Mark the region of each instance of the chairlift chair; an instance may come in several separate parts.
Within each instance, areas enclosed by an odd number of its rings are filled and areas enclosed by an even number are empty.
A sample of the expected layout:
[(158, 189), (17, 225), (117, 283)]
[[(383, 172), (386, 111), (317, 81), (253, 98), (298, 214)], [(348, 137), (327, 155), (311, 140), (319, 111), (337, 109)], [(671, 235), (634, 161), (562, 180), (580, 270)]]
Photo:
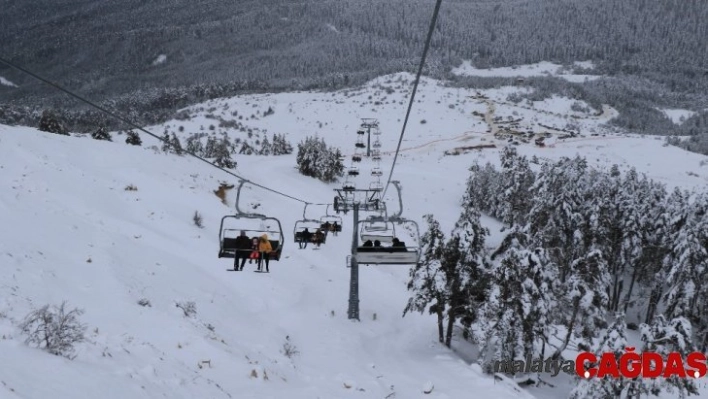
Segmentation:
[[(410, 246), (402, 241), (397, 245), (384, 245), (377, 247), (360, 245), (356, 250), (356, 260), (358, 264), (381, 265), (397, 265), (401, 264), (416, 265), (420, 260), (420, 234), (418, 226), (416, 222), (402, 218), (391, 218), (385, 221), (392, 224), (391, 232), (394, 232), (390, 242), (392, 243), (395, 236), (395, 224), (407, 226), (411, 226), (411, 232), (415, 234), (416, 246)], [(362, 239), (370, 237), (369, 233), (360, 235)], [(365, 226), (366, 220), (362, 224), (363, 229)], [(383, 245), (384, 241), (378, 238)]]
[[(273, 251), (270, 256), (270, 260), (278, 261), (281, 257), (283, 245), (283, 234), (282, 227), (278, 219), (271, 217), (254, 217), (255, 215), (234, 214), (236, 215), (226, 215), (221, 219), (219, 238), (220, 246), (218, 258), (235, 258), (238, 251), (250, 253), (252, 249), (239, 249), (236, 245), (236, 239), (241, 231), (245, 231), (249, 239), (258, 238), (263, 234), (267, 234)], [(260, 220), (268, 227), (258, 229), (245, 227), (244, 220)], [(227, 222), (234, 218), (233, 227), (229, 227), (229, 223)], [(266, 224), (271, 221), (273, 224)], [(277, 226), (277, 229), (271, 226)]]
[(366, 132), (363, 130), (359, 129), (357, 132), (358, 135), (364, 135)]
[(377, 139), (372, 145), (373, 148), (380, 148), (381, 146), (381, 144)]
[(356, 154), (352, 156), (352, 161), (355, 162), (361, 162), (362, 160), (362, 156), (358, 154)]
[(362, 142), (358, 142), (355, 144), (356, 148), (364, 148), (367, 146)]
[[(307, 228), (312, 235), (311, 236), (310, 240), (314, 239), (314, 234), (317, 230), (321, 228), (321, 223), (319, 220), (307, 218), (306, 213), (306, 209), (309, 204), (305, 204), (303, 212), (303, 216), (301, 220), (296, 220), (293, 230), (293, 234), (294, 242), (299, 242), (303, 231)], [(321, 243), (324, 244), (326, 240), (326, 234), (325, 234)]]
[(374, 217), (372, 216), (360, 222), (361, 226), (359, 232), (361, 243), (368, 241), (378, 241), (381, 243), (385, 243), (390, 244), (396, 236), (395, 227), (393, 223), (386, 221), (386, 219), (382, 217)]
[[(241, 180), (239, 184), (235, 203), (236, 213), (232, 215), (226, 215), (221, 220), (219, 232), (219, 240), (220, 246), (218, 254), (218, 258), (235, 258), (238, 251), (246, 251), (236, 247), (236, 237), (243, 231), (253, 233), (252, 235), (247, 234), (250, 239), (267, 234), (272, 247), (272, 251), (270, 255), (270, 260), (279, 261), (281, 256), (284, 243), (284, 236), (281, 223), (277, 218), (255, 213), (246, 213), (241, 211), (239, 207), (240, 194), (245, 181)], [(248, 220), (255, 220), (260, 222), (261, 227), (257, 229), (248, 226)], [(231, 224), (227, 222), (234, 220)], [(246, 250), (250, 253), (250, 249)]]
[(373, 176), (382, 176), (382, 170), (378, 167), (376, 167), (372, 169), (371, 174)]
[(357, 176), (359, 175), (359, 171), (358, 168), (353, 168), (353, 167), (349, 169), (348, 174), (350, 176)]
[(325, 223), (329, 222), (332, 226), (336, 221), (337, 225), (336, 231), (341, 233), (342, 229), (343, 220), (341, 216), (333, 215), (329, 214), (328, 210), (330, 205), (327, 205), (326, 210), (326, 215), (325, 215), (320, 218), (321, 228), (325, 228)]

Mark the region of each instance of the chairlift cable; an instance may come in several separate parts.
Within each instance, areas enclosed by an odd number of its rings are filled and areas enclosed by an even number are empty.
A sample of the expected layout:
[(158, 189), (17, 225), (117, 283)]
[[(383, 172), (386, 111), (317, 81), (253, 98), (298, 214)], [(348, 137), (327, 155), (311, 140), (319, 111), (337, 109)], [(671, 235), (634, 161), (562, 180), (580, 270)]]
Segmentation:
[[(98, 105), (78, 95), (63, 87), (9, 61), (0, 56), (0, 62), (31, 76), (38, 80), (63, 92), (116, 119), (125, 123), (133, 128), (145, 133), (163, 142), (168, 142), (155, 134), (150, 132), (125, 118)], [(212, 162), (189, 151), (182, 150), (187, 154), (216, 168), (236, 178), (252, 185), (260, 188), (288, 198), (297, 201), (312, 205), (320, 206), (329, 205), (328, 203), (310, 203), (304, 200), (254, 182), (224, 168), (217, 165)]]
[(384, 198), (391, 181), (394, 169), (400, 149), (405, 131), (411, 111), (414, 101), (415, 96), (424, 65), (430, 45), (432, 37), (437, 20), (442, 0), (437, 0), (434, 10), (424, 48), (415, 80), (408, 107), (399, 139), (387, 182), (380, 198)]

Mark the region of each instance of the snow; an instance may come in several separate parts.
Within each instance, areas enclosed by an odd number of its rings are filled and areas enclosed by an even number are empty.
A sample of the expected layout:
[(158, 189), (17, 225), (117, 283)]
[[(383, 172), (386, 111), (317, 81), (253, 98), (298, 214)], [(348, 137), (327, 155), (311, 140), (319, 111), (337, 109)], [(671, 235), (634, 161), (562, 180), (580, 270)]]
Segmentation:
[(325, 24), (327, 28), (336, 33), (340, 33), (339, 30), (332, 24), (328, 23), (326, 24)]
[[(452, 73), (457, 75), (464, 76), (497, 77), (517, 77), (521, 78), (528, 77), (554, 76), (562, 78), (572, 82), (580, 83), (601, 78), (599, 75), (574, 74), (567, 70), (564, 66), (549, 62), (542, 62), (511, 67), (504, 67), (483, 69), (479, 69), (473, 66), (470, 60), (466, 60), (459, 66), (452, 69)], [(590, 62), (576, 62), (574, 66), (585, 69), (593, 69), (594, 65)]]
[(660, 109), (673, 123), (677, 125), (681, 125), (686, 120), (696, 114), (696, 112), (690, 110), (680, 109)]
[[(195, 159), (155, 153), (149, 146), (161, 144), (141, 133), (144, 148), (125, 145), (125, 136), (113, 134), (114, 143), (49, 134), (32, 128), (0, 126), (0, 208), (5, 228), (0, 231), (0, 352), (11, 367), (0, 368), (0, 398), (75, 398), (80, 391), (85, 397), (118, 398), (229, 398), (381, 398), (393, 393), (400, 398), (462, 398), (473, 392), (483, 398), (564, 398), (576, 382), (560, 375), (551, 381), (556, 387), (521, 389), (509, 380), (496, 381), (439, 344), (434, 316), (413, 314), (401, 316), (409, 295), (405, 288), (409, 266), (361, 267), (359, 288), (361, 322), (351, 322), (346, 317), (350, 270), (344, 266), (352, 232), (350, 215), (344, 215), (344, 231), (317, 250), (299, 250), (292, 240), (292, 227), (302, 216), (303, 204), (246, 184), (240, 206), (279, 218), (286, 237), (282, 261), (270, 263), (271, 274), (251, 273), (255, 266), (247, 264), (244, 272), (226, 272), (232, 261), (217, 258), (219, 221), (233, 210), (235, 193), (229, 192), (228, 207), (213, 194), (220, 182), (237, 183), (233, 178)], [(403, 186), (403, 215), (421, 224), (423, 214), (433, 213), (447, 234), (459, 215), (468, 167), (477, 162), (498, 164), (498, 151), (508, 142), (494, 137), (485, 121), (500, 115), (521, 118), (519, 130), (548, 131), (538, 124), (564, 127), (572, 100), (556, 97), (532, 106), (505, 101), (516, 87), (479, 91), (445, 87), (432, 79), (423, 79), (394, 174)], [(148, 128), (159, 135), (167, 128), (184, 137), (210, 124), (220, 125), (210, 114), (230, 121), (236, 109), (256, 138), (282, 132), (293, 145), (315, 133), (350, 156), (361, 117), (376, 117), (380, 121), (384, 177), (390, 169), (413, 76), (404, 73), (381, 77), (360, 88), (331, 93), (303, 92), (248, 95), (211, 101), (187, 108), (192, 120), (174, 120)], [(671, 186), (690, 188), (707, 184), (708, 172), (698, 164), (707, 157), (664, 145), (661, 139), (615, 133), (605, 125), (614, 112), (608, 107), (598, 113), (576, 113), (573, 120), (582, 135), (564, 140), (556, 130), (544, 148), (521, 142), (518, 153), (550, 160), (582, 154), (592, 166), (608, 169), (615, 162), (625, 169), (631, 166)], [(88, 341), (78, 345), (78, 357), (72, 361), (26, 346), (17, 325), (30, 310), (63, 301), (85, 310)], [(297, 174), (293, 155), (269, 157), (235, 155), (238, 175), (312, 203), (331, 203), (335, 187)], [(503, 237), (498, 221), (482, 216), (492, 235), (486, 244), (494, 247)], [(364, 160), (355, 184), (368, 187), (372, 162)], [(492, 143), (497, 147), (444, 156), (445, 150)], [(195, 301), (197, 315), (185, 317), (176, 302)], [(287, 336), (300, 352), (289, 359), (282, 352)], [(308, 206), (307, 216), (317, 218), (325, 214), (325, 206)], [(246, 132), (219, 126), (216, 130), (247, 140)], [(392, 186), (386, 197), (392, 211), (399, 209)], [(203, 214), (203, 230), (191, 222), (195, 210)], [(151, 307), (137, 305), (141, 298), (149, 299)], [(261, 116), (271, 106), (275, 114)]]
[(167, 61), (167, 57), (165, 54), (161, 54), (153, 61), (152, 65), (154, 66), (162, 64), (166, 62)]
[(0, 85), (3, 85), (13, 87), (18, 87), (17, 85), (12, 82), (1, 76), (0, 77)]

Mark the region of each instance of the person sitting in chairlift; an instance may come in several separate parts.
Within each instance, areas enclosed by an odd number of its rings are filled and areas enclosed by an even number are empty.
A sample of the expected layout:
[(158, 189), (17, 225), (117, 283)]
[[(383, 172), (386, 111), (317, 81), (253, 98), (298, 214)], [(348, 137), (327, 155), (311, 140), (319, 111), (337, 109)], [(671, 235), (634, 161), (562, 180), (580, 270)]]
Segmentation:
[(308, 243), (309, 242), (312, 235), (306, 227), (301, 233), (300, 231), (300, 239), (298, 243), (300, 249), (306, 248)]
[(405, 247), (404, 243), (403, 243), (397, 238), (393, 238), (392, 241), (392, 246), (395, 247)]
[(376, 248), (381, 248), (381, 242), (379, 240), (375, 240), (373, 246)]
[[(234, 270), (237, 271), (243, 270), (243, 268), (248, 258), (252, 248), (252, 244), (250, 239), (246, 234), (246, 232), (242, 230), (239, 235), (235, 240)], [(239, 267), (238, 260), (242, 259)]]
[(373, 242), (370, 240), (368, 240), (364, 242), (363, 247), (373, 247)]
[(339, 226), (337, 222), (338, 221), (334, 221), (332, 228), (333, 236), (337, 236), (338, 230), (339, 230)]
[(313, 244), (314, 242), (317, 246), (319, 248), (322, 243), (323, 242), (325, 237), (325, 233), (322, 232), (322, 229), (317, 229), (314, 235), (314, 237)]

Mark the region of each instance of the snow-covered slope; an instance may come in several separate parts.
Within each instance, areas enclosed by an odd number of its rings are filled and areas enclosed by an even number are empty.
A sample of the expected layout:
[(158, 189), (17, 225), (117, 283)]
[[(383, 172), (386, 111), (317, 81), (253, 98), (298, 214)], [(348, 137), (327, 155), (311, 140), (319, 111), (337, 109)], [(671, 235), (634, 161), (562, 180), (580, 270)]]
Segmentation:
[[(350, 216), (344, 216), (344, 231), (319, 250), (299, 250), (292, 240), (292, 226), (302, 215), (302, 203), (246, 185), (241, 206), (280, 218), (287, 238), (282, 261), (271, 263), (271, 274), (230, 271), (230, 260), (217, 259), (219, 218), (232, 211), (234, 197), (231, 191), (227, 207), (213, 193), (221, 181), (236, 183), (231, 177), (194, 159), (155, 153), (147, 147), (157, 142), (144, 136), (144, 148), (123, 145), (124, 136), (114, 135), (114, 143), (42, 133), (34, 129), (0, 126), (0, 266), (0, 353), (7, 367), (0, 368), (0, 398), (221, 398), (384, 398), (394, 393), (397, 398), (531, 397), (526, 392), (493, 380), (437, 344), (435, 321), (426, 315), (400, 316), (408, 297), (405, 287), (409, 267), (362, 267), (360, 279), (361, 323), (351, 322), (346, 317), (350, 271), (344, 266), (352, 232)], [(437, 81), (424, 80), (394, 176), (403, 186), (404, 216), (420, 222), (424, 213), (434, 213), (448, 231), (456, 221), (468, 167), (474, 162), (498, 162), (498, 150), (509, 142), (492, 134), (502, 128), (494, 116), (522, 118), (519, 129), (545, 130), (539, 124), (563, 127), (568, 121), (564, 108), (573, 102), (563, 98), (542, 104), (511, 104), (505, 100), (517, 87), (479, 92), (441, 87)], [(183, 127), (182, 137), (214, 122), (214, 115), (228, 119), (236, 109), (247, 127), (283, 134), (294, 144), (315, 132), (351, 155), (360, 117), (379, 117), (382, 132), (383, 170), (388, 171), (404, 114), (409, 74), (382, 77), (362, 89), (333, 93), (291, 93), (244, 96), (191, 107), (192, 121), (174, 121), (150, 128), (157, 133)], [(664, 146), (660, 139), (612, 135), (603, 125), (613, 114), (611, 108), (571, 118), (584, 135), (560, 140), (561, 131), (553, 132), (546, 147), (520, 142), (519, 153), (550, 159), (581, 154), (593, 165), (607, 169), (612, 163), (633, 167), (672, 186), (691, 187), (708, 182), (708, 171), (699, 164), (707, 157)], [(78, 346), (78, 355), (73, 362), (26, 346), (16, 326), (31, 309), (63, 301), (85, 310), (82, 320), (87, 324), (89, 341)], [(236, 156), (240, 175), (315, 204), (331, 202), (334, 187), (297, 174), (294, 154), (280, 157)], [(187, 318), (175, 303), (194, 301), (197, 314)], [(354, 180), (358, 186), (369, 186), (368, 163), (363, 161), (362, 174)], [(282, 352), (287, 337), (300, 353), (288, 359)], [(325, 215), (325, 207), (308, 207), (308, 218)], [(191, 220), (195, 210), (202, 214), (204, 229), (197, 228)], [(461, 147), (495, 143), (496, 148), (469, 151)], [(221, 126), (215, 130), (245, 138), (246, 134)], [(270, 107), (276, 112), (269, 116), (248, 116)], [(492, 228), (491, 246), (500, 240), (499, 228)], [(460, 155), (446, 157), (443, 152), (457, 149)], [(430, 385), (435, 387), (430, 395), (422, 393)], [(147, 298), (151, 307), (137, 304)]]
[[(423, 317), (400, 317), (407, 298), (403, 280), (407, 271), (400, 268), (364, 268), (361, 272), (361, 324), (348, 321), (346, 315), (349, 274), (344, 262), (351, 235), (350, 225), (319, 250), (298, 250), (287, 241), (284, 260), (271, 263), (271, 274), (252, 273), (252, 264), (243, 272), (226, 272), (230, 261), (216, 259), (219, 218), (230, 211), (212, 192), (225, 176), (195, 160), (164, 155), (127, 145), (43, 133), (29, 128), (2, 127), (0, 139), (0, 205), (3, 225), (0, 240), (3, 271), (0, 278), (0, 352), (7, 367), (0, 368), (0, 397), (7, 398), (220, 398), (379, 398), (395, 392), (397, 397), (419, 398), (428, 381), (436, 387), (430, 397), (457, 398), (481, 391), (492, 397), (519, 397), (515, 389), (499, 385), (436, 344), (429, 320)], [(15, 325), (33, 308), (65, 301), (86, 311), (82, 319), (88, 326), (89, 343), (80, 345), (77, 358), (71, 361), (26, 346)], [(331, 189), (311, 179), (298, 178), (290, 157), (256, 159), (243, 163), (242, 173), (259, 181), (317, 202), (332, 199)], [(244, 203), (259, 201), (259, 209), (280, 218), (291, 241), (293, 224), (302, 212), (297, 202), (249, 188)], [(197, 311), (195, 317), (185, 317), (175, 303), (194, 300)], [(281, 354), (287, 335), (300, 353), (291, 359)], [(195, 209), (203, 215), (204, 230), (192, 224)], [(142, 307), (137, 302), (145, 297), (152, 306)], [(138, 191), (124, 190), (132, 184)]]

